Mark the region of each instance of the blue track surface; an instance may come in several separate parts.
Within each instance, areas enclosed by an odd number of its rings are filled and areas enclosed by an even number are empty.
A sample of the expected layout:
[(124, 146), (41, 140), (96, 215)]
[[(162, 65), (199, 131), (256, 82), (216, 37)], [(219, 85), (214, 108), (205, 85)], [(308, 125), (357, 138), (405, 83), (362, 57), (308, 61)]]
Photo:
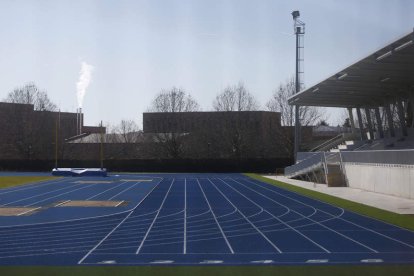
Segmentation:
[[(37, 208), (35, 214), (16, 216), (0, 216), (0, 265), (203, 265), (263, 265), (286, 264), (293, 265), (316, 264), (414, 263), (414, 232), (353, 213), (237, 174), (140, 174), (111, 176), (103, 179), (113, 183), (101, 184), (84, 184), (77, 181), (84, 180), (90, 181), (96, 178), (66, 178), (0, 190), (0, 207), (18, 207)], [(64, 207), (55, 205), (68, 200), (113, 200), (128, 202), (118, 207)]]

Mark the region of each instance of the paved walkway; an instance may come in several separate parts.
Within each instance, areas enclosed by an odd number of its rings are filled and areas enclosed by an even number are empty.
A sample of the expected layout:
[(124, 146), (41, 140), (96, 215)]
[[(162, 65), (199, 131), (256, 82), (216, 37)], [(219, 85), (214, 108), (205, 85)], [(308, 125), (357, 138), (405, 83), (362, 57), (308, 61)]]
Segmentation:
[(311, 190), (327, 194), (348, 200), (359, 203), (400, 214), (414, 214), (414, 200), (393, 196), (366, 191), (360, 189), (345, 187), (328, 187), (324, 184), (316, 184), (316, 183), (290, 179), (283, 176), (263, 176), (265, 177), (283, 182)]

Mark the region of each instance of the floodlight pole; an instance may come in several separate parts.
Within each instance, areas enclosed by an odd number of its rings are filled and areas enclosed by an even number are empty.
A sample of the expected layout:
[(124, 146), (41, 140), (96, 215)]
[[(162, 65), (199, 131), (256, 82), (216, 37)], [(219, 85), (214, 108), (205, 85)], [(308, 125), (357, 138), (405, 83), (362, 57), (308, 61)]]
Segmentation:
[[(299, 11), (293, 11), (292, 14), (294, 22), (294, 30), (296, 37), (296, 61), (295, 84), (295, 94), (300, 92), (301, 86), (300, 73), (304, 74), (300, 66), (300, 62), (303, 61), (303, 56), (301, 56), (300, 50), (303, 49), (303, 45), (299, 42), (301, 42), (300, 38), (304, 36), (305, 30), (305, 23), (298, 19), (300, 15)], [(297, 154), (299, 151), (301, 137), (300, 116), (300, 106), (295, 104), (295, 122), (294, 145), (294, 155), (295, 163), (297, 160)]]

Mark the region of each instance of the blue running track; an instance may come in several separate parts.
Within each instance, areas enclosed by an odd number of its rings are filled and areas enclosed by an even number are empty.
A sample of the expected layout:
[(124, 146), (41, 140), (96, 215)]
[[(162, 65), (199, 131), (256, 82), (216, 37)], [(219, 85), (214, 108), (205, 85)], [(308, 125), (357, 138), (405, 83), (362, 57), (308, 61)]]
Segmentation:
[[(285, 264), (290, 265), (333, 264), (414, 263), (414, 232), (373, 219), (251, 179), (239, 174), (146, 174), (132, 175), (122, 174), (103, 178), (64, 178), (0, 190), (0, 208), (13, 207), (33, 208), (34, 213), (23, 213), (18, 216), (0, 216), (0, 265), (266, 265)], [(111, 200), (125, 202), (117, 207), (66, 207), (60, 204), (69, 200)], [(79, 183), (83, 181), (106, 180), (112, 183)]]

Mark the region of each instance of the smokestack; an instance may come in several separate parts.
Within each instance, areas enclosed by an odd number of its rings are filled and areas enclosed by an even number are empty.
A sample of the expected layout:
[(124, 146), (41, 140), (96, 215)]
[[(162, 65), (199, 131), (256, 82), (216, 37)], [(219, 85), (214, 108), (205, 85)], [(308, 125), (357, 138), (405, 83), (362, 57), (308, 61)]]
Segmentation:
[(79, 108), (79, 135), (82, 134), (83, 119), (82, 108)]
[(76, 135), (80, 134), (78, 133), (79, 129), (78, 125), (79, 127), (79, 116), (78, 107), (76, 110)]

